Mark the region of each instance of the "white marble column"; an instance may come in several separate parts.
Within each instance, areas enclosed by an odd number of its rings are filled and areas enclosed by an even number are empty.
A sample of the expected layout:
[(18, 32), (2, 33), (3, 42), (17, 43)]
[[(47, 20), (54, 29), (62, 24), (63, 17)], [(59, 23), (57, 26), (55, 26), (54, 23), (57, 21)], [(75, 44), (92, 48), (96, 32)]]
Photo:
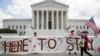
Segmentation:
[(41, 18), (42, 22), (42, 29), (44, 29), (44, 11), (42, 11), (42, 20)]
[(30, 25), (34, 28), (35, 27), (34, 22), (35, 24), (34, 19), (35, 19), (34, 14), (35, 13), (33, 9), (32, 11), (32, 25)]
[(58, 27), (59, 21), (59, 16), (58, 18), (59, 13), (58, 12), (60, 11), (56, 11), (56, 29), (60, 28)]
[(59, 15), (60, 13), (59, 18), (59, 29), (61, 30), (62, 25), (61, 24), (61, 11), (59, 11)]
[(61, 29), (63, 29), (63, 24), (64, 26), (63, 22), (63, 18), (64, 20), (63, 15), (63, 11), (61, 11)]
[(50, 11), (46, 11), (46, 29), (48, 29), (48, 18), (49, 14), (47, 13)]
[(66, 27), (66, 12), (64, 10), (64, 30)]
[(66, 11), (66, 29), (68, 25), (68, 11)]
[(54, 29), (54, 11), (52, 11), (52, 29)]
[(37, 12), (37, 29), (39, 29), (39, 11), (35, 11)]

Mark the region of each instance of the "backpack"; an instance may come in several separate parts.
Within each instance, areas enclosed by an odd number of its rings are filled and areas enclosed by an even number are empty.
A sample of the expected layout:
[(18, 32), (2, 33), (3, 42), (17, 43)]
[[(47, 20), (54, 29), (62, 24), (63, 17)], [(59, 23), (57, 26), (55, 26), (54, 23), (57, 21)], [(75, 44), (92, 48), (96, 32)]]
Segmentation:
[(79, 43), (79, 47), (84, 47), (84, 39), (81, 39)]

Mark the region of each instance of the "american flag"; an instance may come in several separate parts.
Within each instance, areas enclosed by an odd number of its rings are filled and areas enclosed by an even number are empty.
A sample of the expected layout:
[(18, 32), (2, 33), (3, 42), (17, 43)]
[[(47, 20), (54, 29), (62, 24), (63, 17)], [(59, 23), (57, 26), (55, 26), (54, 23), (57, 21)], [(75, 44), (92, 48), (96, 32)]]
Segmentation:
[(100, 30), (96, 25), (93, 19), (93, 17), (91, 17), (90, 20), (89, 19), (86, 23), (86, 25), (94, 30), (94, 35), (97, 36), (100, 32)]

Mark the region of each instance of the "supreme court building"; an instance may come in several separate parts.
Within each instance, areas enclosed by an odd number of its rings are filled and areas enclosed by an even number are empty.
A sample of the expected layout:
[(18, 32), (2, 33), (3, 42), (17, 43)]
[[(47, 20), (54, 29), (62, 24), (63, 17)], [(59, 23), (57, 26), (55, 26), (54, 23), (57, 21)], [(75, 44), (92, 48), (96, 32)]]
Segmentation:
[(70, 26), (70, 30), (75, 30), (75, 34), (79, 35), (78, 34), (78, 33), (84, 30), (88, 31), (90, 36), (91, 35), (93, 34), (93, 33), (90, 28), (88, 28), (85, 24), (85, 22), (88, 20), (72, 19), (68, 19), (68, 11), (69, 5), (66, 5), (58, 2), (54, 0), (46, 0), (44, 1), (36, 4), (32, 4), (31, 6), (32, 10), (32, 18), (28, 19), (4, 19), (3, 22), (3, 28), (8, 28), (17, 30), (18, 35), (19, 34), (26, 35), (34, 35), (32, 34), (37, 33), (38, 36), (65, 36), (69, 33), (68, 32), (67, 28)]

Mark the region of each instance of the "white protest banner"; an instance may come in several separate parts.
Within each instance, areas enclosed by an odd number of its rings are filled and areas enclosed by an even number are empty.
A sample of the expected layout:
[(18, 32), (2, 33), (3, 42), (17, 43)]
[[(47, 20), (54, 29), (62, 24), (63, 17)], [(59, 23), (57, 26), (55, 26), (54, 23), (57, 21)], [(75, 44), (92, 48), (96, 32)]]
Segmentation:
[[(3, 36), (0, 40), (0, 53), (3, 54), (1, 53), (6, 54), (24, 54), (39, 53), (54, 53), (69, 52), (80, 52), (79, 41), (80, 43), (80, 37), (74, 37), (76, 38), (68, 37), (55, 36), (53, 37), (50, 36), (46, 37), (48, 36), (43, 36), (39, 37), (38, 35), (38, 37), (24, 36), (16, 36), (12, 38), (12, 37), (3, 38)], [(100, 37), (94, 38), (96, 37), (89, 36), (89, 38), (91, 41), (89, 44), (89, 50), (90, 52), (94, 52), (95, 54), (95, 52), (99, 53), (100, 51), (100, 42), (99, 44), (100, 40)]]

